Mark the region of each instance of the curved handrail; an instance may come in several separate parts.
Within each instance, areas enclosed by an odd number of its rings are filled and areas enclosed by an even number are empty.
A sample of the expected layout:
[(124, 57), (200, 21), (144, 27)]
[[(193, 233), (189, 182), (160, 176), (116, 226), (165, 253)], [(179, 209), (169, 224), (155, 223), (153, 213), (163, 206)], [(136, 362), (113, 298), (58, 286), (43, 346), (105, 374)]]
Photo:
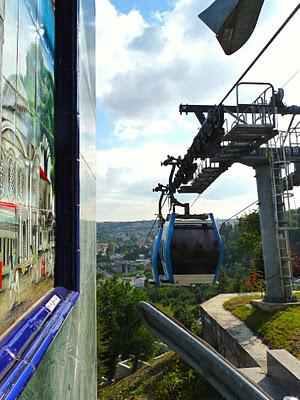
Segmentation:
[(152, 333), (171, 348), (194, 369), (201, 375), (227, 400), (272, 400), (272, 398), (260, 387), (245, 376), (234, 366), (207, 343), (202, 339), (198, 337), (188, 330), (178, 321), (168, 316), (153, 305), (146, 302), (139, 302), (139, 307), (144, 324), (149, 328)]

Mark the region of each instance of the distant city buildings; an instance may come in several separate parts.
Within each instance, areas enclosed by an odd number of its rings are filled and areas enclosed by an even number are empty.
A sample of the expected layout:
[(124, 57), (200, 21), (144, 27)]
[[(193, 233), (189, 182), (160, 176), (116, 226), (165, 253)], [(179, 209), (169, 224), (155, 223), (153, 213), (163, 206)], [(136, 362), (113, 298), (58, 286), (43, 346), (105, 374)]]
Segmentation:
[(139, 288), (144, 288), (146, 285), (148, 281), (146, 277), (145, 276), (141, 276), (137, 275), (138, 276), (133, 277), (130, 283), (133, 286)]
[(108, 256), (108, 254), (109, 244), (107, 243), (97, 243), (97, 255), (104, 256), (104, 257)]

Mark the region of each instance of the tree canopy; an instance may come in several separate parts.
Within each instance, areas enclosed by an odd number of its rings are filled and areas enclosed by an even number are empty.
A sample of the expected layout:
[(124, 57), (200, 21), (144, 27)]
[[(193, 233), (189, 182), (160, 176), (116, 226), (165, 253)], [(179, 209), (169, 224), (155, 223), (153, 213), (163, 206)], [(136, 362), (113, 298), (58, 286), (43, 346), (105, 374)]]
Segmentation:
[(137, 363), (138, 359), (146, 359), (151, 355), (154, 338), (150, 333), (142, 324), (137, 307), (138, 302), (146, 299), (145, 294), (140, 290), (133, 287), (128, 283), (120, 282), (115, 278), (105, 281), (97, 293), (97, 313), (99, 329), (99, 340), (98, 344), (101, 349), (99, 356), (99, 367), (103, 375), (105, 375), (109, 381), (113, 380), (119, 356), (123, 359), (133, 356), (134, 368)]

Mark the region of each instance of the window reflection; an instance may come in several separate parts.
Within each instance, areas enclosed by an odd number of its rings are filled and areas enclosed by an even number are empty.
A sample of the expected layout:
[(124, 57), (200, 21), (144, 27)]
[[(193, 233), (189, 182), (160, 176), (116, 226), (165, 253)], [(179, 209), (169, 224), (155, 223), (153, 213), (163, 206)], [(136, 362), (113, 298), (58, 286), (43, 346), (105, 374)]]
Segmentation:
[(55, 238), (54, 181), (54, 136), (53, 132), (54, 114), (54, 2), (46, 0), (5, 0), (5, 6), (2, 80), (2, 114), (0, 144), (0, 334), (5, 330), (33, 304), (53, 287)]
[(5, 13), (4, 36), (3, 61), (5, 60), (2, 65), (3, 71), (3, 76), (9, 84), (16, 88), (17, 67), (17, 38), (18, 18), (19, 8), (18, 10), (19, 0), (11, 1), (5, 0)]

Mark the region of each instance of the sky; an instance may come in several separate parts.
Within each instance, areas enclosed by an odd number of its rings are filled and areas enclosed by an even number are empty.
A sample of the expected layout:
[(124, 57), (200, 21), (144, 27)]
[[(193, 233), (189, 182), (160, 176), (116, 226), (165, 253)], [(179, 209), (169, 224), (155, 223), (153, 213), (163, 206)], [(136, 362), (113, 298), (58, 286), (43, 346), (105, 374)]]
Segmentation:
[[(169, 169), (160, 165), (167, 155), (183, 156), (200, 128), (194, 114), (180, 115), (178, 111), (179, 104), (218, 104), (234, 83), (297, 4), (299, 0), (266, 0), (255, 31), (244, 47), (231, 56), (225, 55), (214, 35), (197, 17), (213, 0), (96, 0), (96, 65), (97, 81), (96, 85), (97, 107), (97, 221), (112, 221), (147, 220), (155, 218), (159, 194), (151, 192), (157, 183), (168, 184)], [(300, 12), (298, 12), (280, 35), (246, 76), (243, 81), (270, 82), (275, 88), (282, 87), (286, 82), (284, 103), (300, 105), (299, 91), (300, 72), (287, 82), (300, 68), (300, 54), (297, 48), (297, 39), (300, 33)], [(192, 208), (193, 212), (213, 212), (216, 218), (228, 218), (257, 199), (254, 169), (236, 163), (203, 193)], [(179, 195), (180, 200), (193, 202), (197, 195)], [(234, 104), (235, 99), (232, 95), (227, 104)], [(296, 200), (299, 205), (300, 196), (296, 189)], [(284, 119), (278, 122), (284, 125)]]

